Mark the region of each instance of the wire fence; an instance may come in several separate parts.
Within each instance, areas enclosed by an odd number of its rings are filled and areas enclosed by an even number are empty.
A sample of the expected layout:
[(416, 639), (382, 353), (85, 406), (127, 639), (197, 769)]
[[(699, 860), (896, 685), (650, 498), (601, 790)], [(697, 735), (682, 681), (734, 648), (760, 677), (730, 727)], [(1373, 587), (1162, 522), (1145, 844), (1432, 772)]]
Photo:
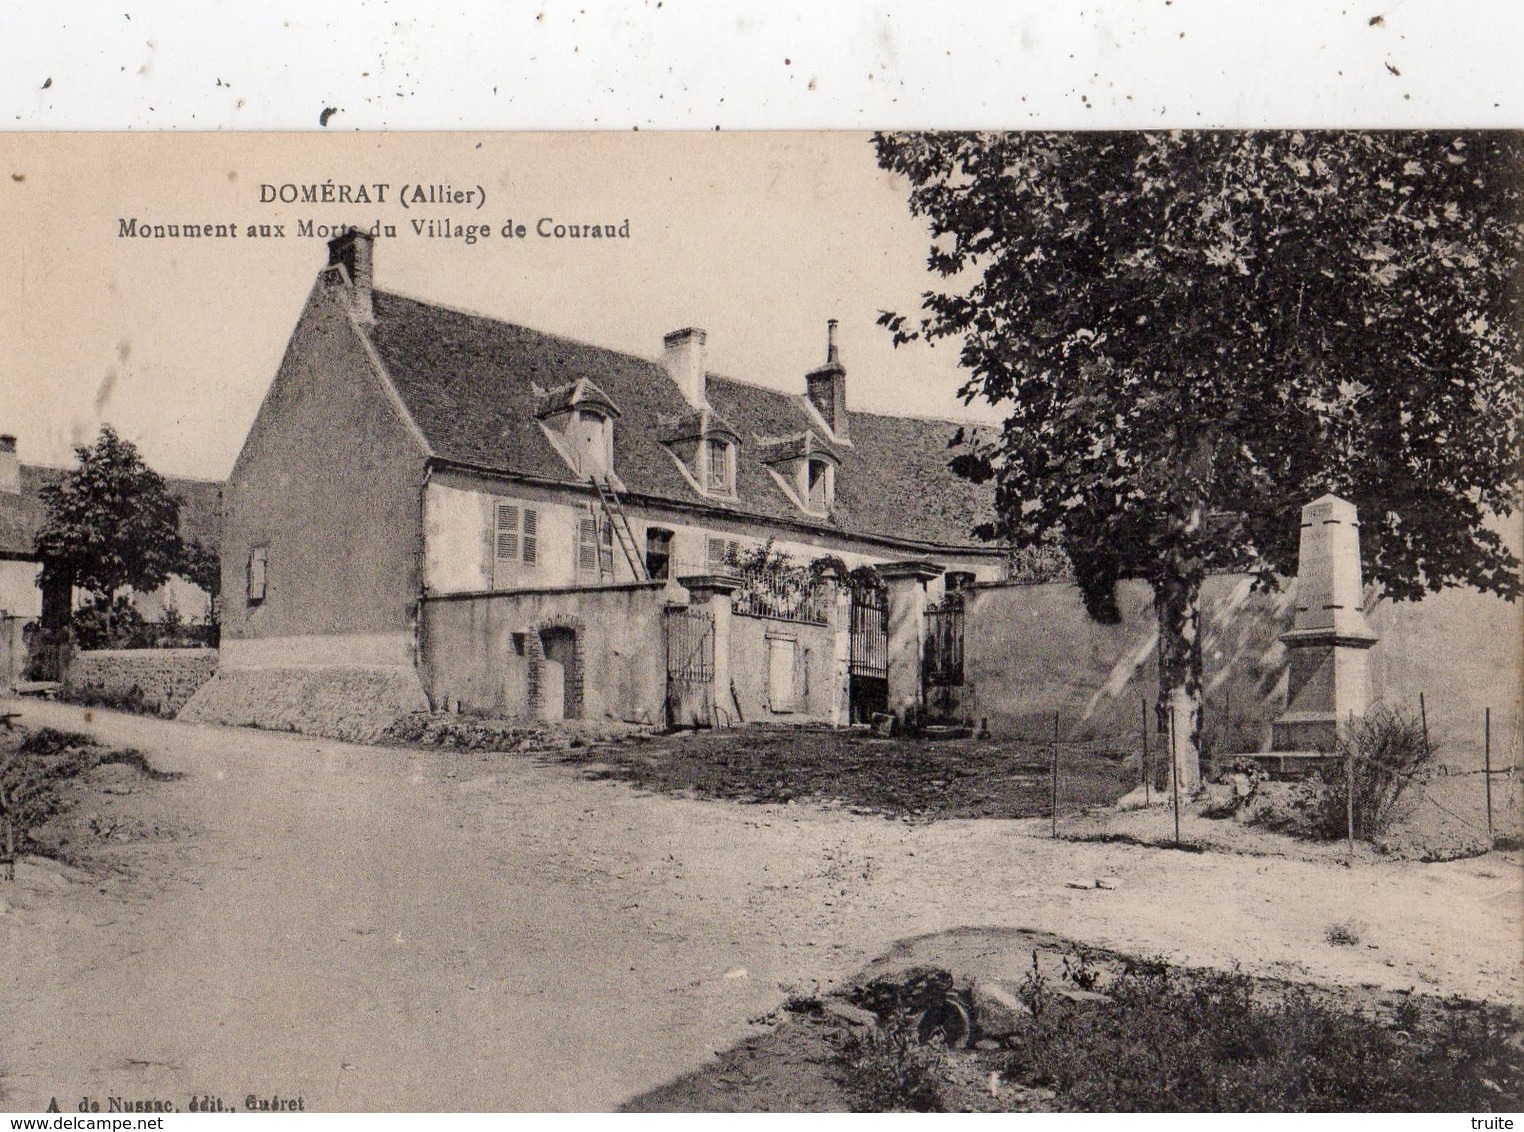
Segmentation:
[(1166, 807), (1171, 813), (1174, 839), (1181, 842), (1181, 816), (1233, 817), (1264, 827), (1331, 841), (1363, 842), (1410, 857), (1438, 859), (1524, 845), (1524, 747), (1516, 720), (1499, 728), (1489, 707), (1478, 711), (1474, 735), (1460, 734), (1454, 722), (1440, 743), (1429, 736), (1427, 703), (1420, 696), (1415, 708), (1381, 707), (1341, 728), (1337, 748), (1322, 754), (1285, 757), (1264, 750), (1202, 759), (1204, 797), (1177, 780), (1174, 753), (1181, 740), (1166, 712), (1162, 720), (1145, 700), (1140, 700), (1134, 742), (1069, 739), (1067, 721), (1055, 714), (1047, 739), (1028, 733), (1016, 770), (1033, 794), (1046, 794), (1028, 811), (1045, 815), (1055, 838), (1062, 819), (1138, 790), (1144, 808)]

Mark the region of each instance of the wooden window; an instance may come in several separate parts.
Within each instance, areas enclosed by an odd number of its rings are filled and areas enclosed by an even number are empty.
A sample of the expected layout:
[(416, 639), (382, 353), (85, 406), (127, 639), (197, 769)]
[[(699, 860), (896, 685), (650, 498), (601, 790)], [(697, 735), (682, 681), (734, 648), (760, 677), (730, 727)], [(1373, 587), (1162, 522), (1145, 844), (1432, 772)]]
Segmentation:
[(494, 549), (494, 587), (499, 588), (509, 584), (520, 566), (534, 568), (538, 566), (538, 510), (517, 504), (500, 502), (495, 505), (495, 516), (493, 537)]
[(612, 577), (613, 571), (613, 537), (611, 525), (592, 516), (579, 519), (577, 565), (578, 572), (589, 577), (598, 578), (606, 575)]
[(538, 510), (526, 508), (523, 510), (522, 525), (522, 560), (525, 565), (534, 566), (538, 564)]
[(707, 454), (707, 488), (711, 493), (726, 494), (733, 493), (734, 489), (730, 466), (730, 445), (727, 441), (711, 439), (705, 442)]
[(666, 580), (670, 575), (673, 534), (672, 530), (648, 526), (646, 534), (646, 552), (645, 561), (648, 576), (653, 580)]
[(577, 565), (579, 573), (593, 575), (598, 572), (597, 522), (592, 516), (579, 519), (579, 531)]
[(499, 503), (496, 508), (495, 557), (500, 561), (517, 561), (519, 556), (519, 536), (520, 514), (518, 506), (511, 504)]
[(247, 573), (247, 604), (254, 605), (263, 602), (266, 596), (268, 567), (268, 546), (257, 546), (250, 549)]
[(730, 559), (738, 553), (738, 541), (714, 537), (710, 537), (707, 541), (707, 564), (712, 571), (726, 567)]
[(600, 412), (582, 408), (573, 414), (571, 440), (578, 469), (583, 475), (606, 476), (610, 471), (612, 456), (612, 422)]

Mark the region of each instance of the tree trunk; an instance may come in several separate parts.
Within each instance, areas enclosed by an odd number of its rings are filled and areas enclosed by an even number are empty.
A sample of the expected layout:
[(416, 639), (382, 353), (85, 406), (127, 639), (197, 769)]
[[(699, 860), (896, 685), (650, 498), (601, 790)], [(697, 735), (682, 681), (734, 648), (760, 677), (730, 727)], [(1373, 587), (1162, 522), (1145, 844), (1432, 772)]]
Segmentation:
[(1170, 722), (1173, 716), (1175, 769), (1182, 798), (1195, 793), (1201, 785), (1200, 743), (1203, 709), (1202, 654), (1200, 636), (1200, 575), (1178, 576), (1166, 576), (1154, 582), (1154, 601), (1159, 637), (1159, 695), (1157, 708), (1161, 741), (1168, 751)]

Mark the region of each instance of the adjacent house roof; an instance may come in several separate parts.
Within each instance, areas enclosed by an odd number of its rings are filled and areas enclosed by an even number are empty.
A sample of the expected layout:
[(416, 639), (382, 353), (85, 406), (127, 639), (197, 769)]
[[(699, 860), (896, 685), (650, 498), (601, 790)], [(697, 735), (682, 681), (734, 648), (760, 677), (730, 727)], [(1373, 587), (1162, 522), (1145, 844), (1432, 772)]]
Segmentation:
[[(44, 484), (56, 482), (67, 474), (67, 469), (23, 464), (20, 468), (20, 494), (0, 491), (0, 557), (29, 558), (33, 557), (33, 539), (43, 520), (43, 508), (39, 492)], [(165, 477), (170, 491), (181, 498), (181, 529), (183, 536), (216, 546), (220, 538), (222, 522), (221, 482)]]
[(820, 429), (804, 398), (709, 374), (706, 379), (707, 401), (740, 437), (734, 501), (722, 503), (702, 494), (686, 479), (661, 441), (674, 419), (694, 412), (661, 364), (649, 360), (378, 290), (373, 293), (374, 323), (364, 326), (396, 389), (436, 457), (491, 472), (570, 484), (583, 482), (557, 454), (535, 420), (545, 392), (587, 379), (622, 411), (614, 432), (614, 468), (629, 496), (703, 506), (835, 532), (950, 547), (987, 548), (972, 537), (972, 526), (991, 517), (991, 491), (953, 475), (948, 446), (957, 422), (850, 412), (851, 445), (824, 445), (840, 458), (831, 517), (808, 516), (788, 498), (763, 463), (766, 443)]

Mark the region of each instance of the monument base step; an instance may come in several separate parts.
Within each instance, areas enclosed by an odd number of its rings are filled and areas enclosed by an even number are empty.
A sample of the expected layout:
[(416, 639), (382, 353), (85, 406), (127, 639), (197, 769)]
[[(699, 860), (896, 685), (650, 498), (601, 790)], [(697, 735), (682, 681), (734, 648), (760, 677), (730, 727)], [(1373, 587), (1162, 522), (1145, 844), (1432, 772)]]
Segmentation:
[(1270, 751), (1252, 752), (1234, 756), (1228, 763), (1240, 759), (1251, 760), (1273, 780), (1299, 780), (1314, 772), (1321, 774), (1325, 779), (1332, 773), (1343, 774), (1343, 761), (1338, 755), (1328, 751), (1308, 750)]

